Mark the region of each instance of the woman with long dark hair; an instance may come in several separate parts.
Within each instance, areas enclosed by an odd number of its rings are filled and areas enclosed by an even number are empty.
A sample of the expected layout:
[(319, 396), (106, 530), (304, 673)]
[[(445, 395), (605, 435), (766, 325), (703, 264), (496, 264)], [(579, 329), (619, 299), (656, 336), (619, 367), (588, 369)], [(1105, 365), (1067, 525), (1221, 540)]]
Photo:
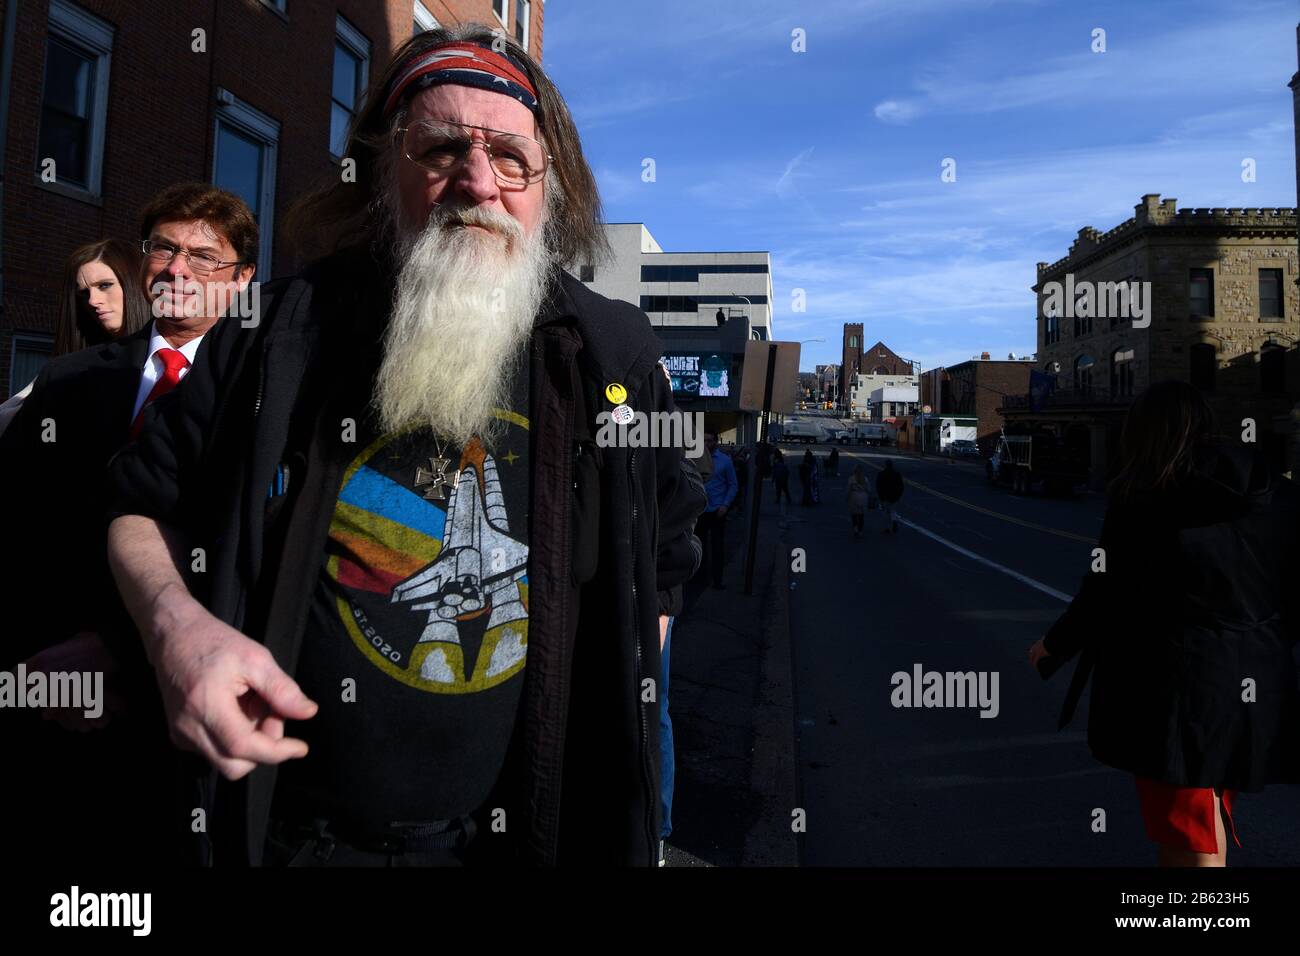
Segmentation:
[(1240, 845), (1233, 819), (1234, 797), (1274, 783), (1300, 783), (1300, 696), (1293, 650), (1299, 625), (1295, 595), (1300, 543), (1300, 489), (1283, 477), (1270, 474), (1250, 443), (1215, 440), (1212, 413), (1196, 389), (1182, 382), (1162, 382), (1148, 388), (1131, 406), (1121, 439), (1122, 468), (1111, 484), (1101, 539), (1079, 593), (1044, 638), (1030, 648), (1030, 660), (1045, 676), (1082, 651), (1061, 715), (1061, 727), (1068, 722), (1091, 672), (1088, 744), (1098, 761), (1133, 774), (1148, 836), (1157, 844), (1160, 866), (1223, 866), (1229, 836)]
[(150, 308), (141, 283), (141, 255), (138, 244), (111, 238), (84, 245), (73, 252), (65, 262), (60, 287), (60, 296), (54, 352), (55, 356), (124, 338), (144, 327), (150, 321)]
[[(61, 278), (53, 355), (58, 356), (125, 337), (144, 327), (150, 321), (150, 309), (141, 284), (141, 254), (137, 245), (118, 239), (106, 239), (78, 247), (65, 262)], [(31, 383), (0, 406), (0, 434), (18, 411), (31, 388)]]

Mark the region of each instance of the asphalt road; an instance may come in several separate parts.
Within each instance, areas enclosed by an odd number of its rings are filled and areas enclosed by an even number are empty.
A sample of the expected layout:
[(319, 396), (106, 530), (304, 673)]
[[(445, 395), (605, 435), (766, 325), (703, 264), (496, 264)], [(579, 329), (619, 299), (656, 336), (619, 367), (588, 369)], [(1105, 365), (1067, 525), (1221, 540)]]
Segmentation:
[[(842, 447), (838, 478), (822, 475), (820, 506), (790, 508), (789, 544), (806, 550), (807, 571), (794, 573), (790, 604), (799, 799), (808, 819), (800, 850), (802, 865), (955, 866), (1150, 866), (1155, 849), (1145, 836), (1131, 776), (1096, 763), (1086, 748), (1087, 695), (1069, 728), (1058, 732), (1055, 725), (1071, 668), (1045, 682), (1027, 665), (1026, 650), (1060, 614), (1084, 574), (1102, 521), (1103, 499), (1096, 495), (1021, 498), (987, 484), (981, 466)], [(1279, 787), (1241, 797), (1235, 814), (1243, 848), (1229, 848), (1230, 865), (1300, 865), (1300, 787)], [(982, 718), (979, 708), (894, 708), (894, 673), (911, 673), (917, 664), (925, 670), (997, 673), (998, 715)], [(889, 456), (909, 482), (899, 509), (904, 524), (898, 534), (883, 534), (883, 513), (868, 511), (865, 537), (852, 539), (843, 493), (854, 463), (862, 463), (870, 481)], [(802, 457), (803, 446), (786, 446), (792, 466)], [(813, 447), (823, 465), (827, 446)], [(1105, 832), (1093, 829), (1104, 810)], [(792, 467), (792, 493), (800, 498)]]

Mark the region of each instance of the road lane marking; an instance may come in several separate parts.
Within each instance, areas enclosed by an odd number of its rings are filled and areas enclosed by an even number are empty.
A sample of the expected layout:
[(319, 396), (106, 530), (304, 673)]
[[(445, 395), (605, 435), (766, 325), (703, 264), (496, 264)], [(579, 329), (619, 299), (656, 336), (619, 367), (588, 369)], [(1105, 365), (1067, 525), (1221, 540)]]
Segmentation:
[[(905, 484), (915, 487), (923, 491), (963, 507), (1009, 522), (1046, 533), (1092, 544), (1097, 543), (1097, 539), (1083, 535), (1057, 529), (1031, 522), (985, 508), (944, 493), (908, 478), (904, 478)], [(878, 470), (883, 470), (869, 461), (864, 461), (868, 466)], [(857, 459), (858, 454), (846, 451), (845, 455)]]
[(902, 517), (896, 517), (898, 523), (910, 528), (931, 539), (965, 556), (1011, 577), (1039, 591), (1068, 604), (1073, 600), (1072, 596), (1064, 593), (960, 546)]

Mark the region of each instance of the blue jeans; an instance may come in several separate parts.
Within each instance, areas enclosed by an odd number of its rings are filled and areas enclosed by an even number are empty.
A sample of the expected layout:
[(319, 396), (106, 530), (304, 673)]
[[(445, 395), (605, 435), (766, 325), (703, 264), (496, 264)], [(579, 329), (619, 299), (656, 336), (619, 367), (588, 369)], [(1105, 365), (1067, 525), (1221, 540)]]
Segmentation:
[(668, 700), (671, 638), (673, 625), (675, 618), (670, 618), (662, 653), (662, 669), (659, 702), (659, 719), (661, 762), (661, 812), (662, 818), (660, 839), (667, 839), (671, 832), (671, 812), (675, 774), (675, 761), (672, 728)]

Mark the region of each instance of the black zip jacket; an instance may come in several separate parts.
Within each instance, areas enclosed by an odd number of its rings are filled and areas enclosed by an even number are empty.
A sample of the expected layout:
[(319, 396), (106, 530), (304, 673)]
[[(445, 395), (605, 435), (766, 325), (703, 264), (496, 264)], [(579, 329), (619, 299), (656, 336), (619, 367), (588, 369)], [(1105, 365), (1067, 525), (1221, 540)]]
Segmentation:
[[(692, 526), (706, 503), (680, 448), (597, 448), (595, 415), (612, 407), (604, 393), (611, 382), (623, 385), (633, 410), (673, 411), (670, 384), (657, 365), (661, 347), (642, 311), (595, 294), (567, 274), (558, 273), (537, 321), (531, 348), (532, 509), (529, 643), (524, 689), (505, 771), (483, 813), (506, 809), (504, 836), (480, 820), (478, 851), (485, 859), (547, 865), (581, 863), (653, 865), (660, 827), (657, 713), (659, 595), (689, 579), (698, 561)], [(323, 396), (349, 390), (361, 401), (366, 384), (338, 377), (347, 357), (380, 347), (392, 294), (391, 271), (362, 250), (350, 250), (262, 288), (262, 314), (255, 328), (225, 320), (205, 340), (182, 387), (150, 408), (140, 440), (119, 453), (110, 470), (110, 515), (143, 514), (186, 533), (188, 546), (205, 548), (206, 570), (187, 582), (214, 615), (267, 646), (283, 670), (293, 675), (341, 475), (302, 457), (300, 435), (316, 421)], [(195, 799), (208, 810), (208, 833), (199, 837), (198, 863), (260, 865), (277, 768), (265, 765), (232, 784), (195, 758)], [(268, 498), (276, 473), (289, 463), (290, 492)], [(295, 470), (323, 469), (315, 480), (295, 478)]]

